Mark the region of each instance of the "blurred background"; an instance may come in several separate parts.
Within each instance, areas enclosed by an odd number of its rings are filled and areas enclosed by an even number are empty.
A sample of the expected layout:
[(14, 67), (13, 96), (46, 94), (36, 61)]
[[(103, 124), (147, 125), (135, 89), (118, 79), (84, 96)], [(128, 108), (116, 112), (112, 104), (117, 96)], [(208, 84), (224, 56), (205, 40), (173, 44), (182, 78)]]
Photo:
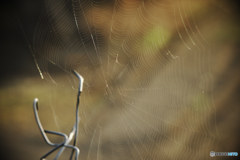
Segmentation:
[[(79, 133), (78, 146), (81, 151), (79, 159), (236, 159), (236, 157), (209, 157), (210, 151), (221, 152), (240, 152), (239, 134), (240, 111), (239, 106), (240, 87), (239, 24), (239, 6), (237, 1), (218, 0), (207, 0), (201, 1), (191, 0), (169, 1), (134, 0), (100, 1), (37, 1), (24, 0), (3, 2), (1, 6), (1, 41), (0, 118), (1, 156), (5, 159), (38, 159), (52, 148), (44, 142), (36, 123), (32, 106), (33, 98), (39, 98), (39, 113), (44, 129), (69, 133), (74, 123), (74, 115), (78, 82), (70, 70), (77, 70), (85, 79), (79, 114), (81, 119)], [(60, 159), (66, 159), (71, 153), (67, 149)], [(62, 140), (50, 135), (51, 140), (58, 142)], [(53, 159), (53, 155), (48, 159)]]

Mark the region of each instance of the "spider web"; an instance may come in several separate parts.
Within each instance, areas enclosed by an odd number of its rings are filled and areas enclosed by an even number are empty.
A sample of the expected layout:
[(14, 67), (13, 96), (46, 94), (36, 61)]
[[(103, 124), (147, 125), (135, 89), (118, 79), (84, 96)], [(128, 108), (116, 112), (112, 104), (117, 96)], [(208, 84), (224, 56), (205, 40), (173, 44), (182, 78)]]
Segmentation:
[(80, 159), (117, 159), (210, 159), (209, 152), (216, 149), (218, 138), (216, 127), (215, 110), (212, 97), (212, 89), (213, 83), (210, 65), (211, 46), (205, 39), (197, 23), (201, 22), (201, 17), (199, 13), (205, 6), (207, 2), (184, 0), (180, 1), (154, 0), (103, 0), (99, 1), (89, 0), (52, 0), (47, 1), (39, 19), (34, 36), (33, 52), (41, 77), (47, 80), (49, 87), (48, 93), (50, 105), (43, 110), (48, 110), (58, 130), (66, 132), (71, 130), (74, 123), (74, 115), (78, 83), (77, 78), (73, 75), (72, 70), (78, 71), (84, 78), (84, 84), (81, 98), (79, 115), (81, 120), (79, 125), (78, 146), (80, 150)]

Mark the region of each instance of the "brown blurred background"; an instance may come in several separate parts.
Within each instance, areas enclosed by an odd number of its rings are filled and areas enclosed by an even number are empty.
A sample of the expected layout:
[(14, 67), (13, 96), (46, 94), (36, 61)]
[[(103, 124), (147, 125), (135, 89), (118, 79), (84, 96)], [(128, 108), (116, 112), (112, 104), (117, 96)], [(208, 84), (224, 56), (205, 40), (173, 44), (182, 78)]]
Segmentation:
[[(51, 149), (44, 142), (36, 125), (32, 108), (32, 102), (35, 97), (44, 100), (41, 106), (43, 111), (40, 115), (43, 124), (50, 130), (55, 130), (66, 131), (57, 125), (61, 120), (55, 120), (54, 118), (59, 118), (64, 109), (60, 109), (59, 116), (53, 116), (54, 112), (58, 113), (55, 106), (62, 105), (64, 106), (69, 105), (74, 106), (75, 102), (74, 100), (75, 92), (66, 88), (56, 87), (50, 83), (41, 79), (26, 39), (29, 41), (30, 46), (33, 46), (33, 38), (34, 32), (37, 22), (42, 10), (45, 6), (44, 2), (38, 1), (23, 0), (19, 1), (3, 2), (1, 6), (1, 59), (0, 68), (1, 72), (0, 87), (0, 119), (1, 157), (4, 159), (38, 159), (45, 153)], [(210, 93), (213, 99), (213, 107), (206, 116), (207, 123), (203, 125), (203, 130), (213, 127), (218, 129), (210, 129), (214, 138), (207, 135), (217, 152), (240, 152), (240, 142), (239, 140), (240, 130), (239, 126), (240, 118), (239, 98), (240, 94), (240, 65), (239, 46), (240, 42), (239, 31), (239, 6), (237, 1), (226, 1), (209, 0), (198, 4), (197, 1), (192, 0), (192, 4), (197, 4), (191, 9), (196, 9), (194, 16), (198, 27), (201, 31), (201, 36), (203, 36), (210, 45), (209, 57), (204, 59), (209, 60), (207, 63), (211, 70), (212, 80), (207, 76), (210, 81)], [(171, 38), (171, 42), (168, 46), (173, 54), (180, 57), (185, 56), (186, 48), (180, 39)], [(177, 111), (171, 113), (176, 114), (168, 121), (172, 124), (184, 124), (191, 115)], [(161, 74), (168, 76), (174, 75), (169, 63), (161, 73), (156, 76), (152, 83), (153, 84), (161, 82)], [(178, 147), (174, 148), (172, 142), (168, 142), (169, 138), (164, 144), (167, 152), (173, 155), (178, 159)], [(176, 93), (171, 91), (162, 93), (155, 93), (147, 92), (150, 96), (159, 95), (167, 99), (164, 94), (171, 96), (181, 97), (182, 93)], [(166, 132), (170, 138), (175, 132), (179, 137), (185, 137), (176, 128), (165, 126), (169, 129)], [(189, 143), (190, 148), (195, 148), (193, 139), (206, 140), (203, 138), (195, 137), (187, 132), (182, 132), (187, 136), (192, 137), (185, 143)], [(202, 145), (195, 150), (201, 150), (203, 154), (194, 158), (198, 159), (206, 159), (205, 155), (210, 153), (203, 148), (210, 148)], [(195, 74), (189, 69), (194, 65), (190, 62), (184, 65), (186, 73)], [(177, 30), (169, 23), (170, 34), (179, 37)], [(100, 84), (100, 89), (92, 89), (98, 93), (92, 97), (103, 98)], [(106, 123), (110, 126), (118, 123), (116, 118), (106, 116), (113, 124)], [(130, 87), (135, 79), (126, 79), (126, 83), (125, 87)], [(92, 137), (88, 137), (83, 143), (82, 148), (86, 147)], [(237, 159), (234, 157), (216, 157), (210, 159)], [(189, 124), (193, 122), (197, 126), (202, 126), (201, 122), (193, 120)], [(86, 149), (83, 149), (82, 156), (91, 152)], [(52, 102), (60, 97), (63, 101), (59, 102)], [(105, 112), (114, 114), (115, 112), (109, 109)], [(63, 122), (73, 122), (67, 117)], [(56, 76), (60, 83), (62, 78), (57, 74)], [(139, 98), (144, 99), (145, 96), (139, 94)], [(162, 159), (173, 159), (170, 157), (162, 157)], [(124, 63), (124, 56), (119, 60)], [(74, 107), (67, 112), (74, 112)], [(107, 139), (104, 145), (108, 146)], [(93, 103), (105, 103), (101, 101)], [(187, 150), (179, 148), (183, 152)], [(171, 147), (173, 149), (172, 154), (170, 151)], [(122, 141), (116, 141), (114, 142), (121, 143)], [(194, 80), (190, 80), (194, 85)], [(134, 93), (129, 93), (129, 95), (134, 95)], [(65, 130), (70, 130), (71, 126)], [(67, 153), (62, 156), (68, 156)], [(128, 94), (127, 90), (124, 94)], [(123, 110), (123, 118), (125, 113)], [(154, 149), (158, 152), (158, 148)], [(195, 97), (199, 102), (198, 97)], [(192, 60), (190, 56), (189, 61)], [(102, 104), (97, 105), (101, 107)]]

